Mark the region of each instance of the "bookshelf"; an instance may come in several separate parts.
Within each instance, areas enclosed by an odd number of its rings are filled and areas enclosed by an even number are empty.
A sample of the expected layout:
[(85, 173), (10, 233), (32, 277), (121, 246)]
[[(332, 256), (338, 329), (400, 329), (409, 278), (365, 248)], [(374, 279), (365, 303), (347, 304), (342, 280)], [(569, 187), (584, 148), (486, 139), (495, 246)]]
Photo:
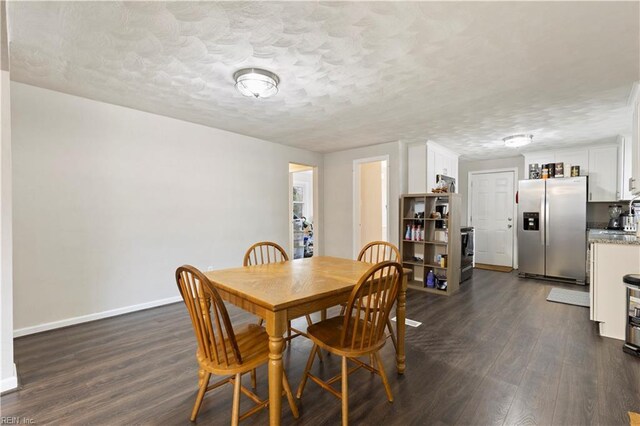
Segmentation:
[[(401, 224), (400, 235), (400, 250), (402, 257), (403, 267), (413, 271), (413, 278), (409, 280), (408, 287), (416, 290), (443, 295), (451, 295), (459, 289), (461, 254), (460, 216), (461, 202), (459, 194), (451, 193), (427, 193), (423, 194), (406, 194), (401, 196), (400, 209)], [(426, 277), (430, 271), (447, 282), (446, 290), (426, 287)], [(424, 230), (424, 238), (416, 235), (414, 239), (405, 239), (408, 225), (410, 230), (414, 227), (419, 227)], [(445, 268), (436, 262), (438, 256), (446, 255), (447, 260)], [(446, 216), (439, 218), (429, 217), (436, 212), (445, 212)], [(420, 213), (424, 213), (424, 217), (416, 218)]]

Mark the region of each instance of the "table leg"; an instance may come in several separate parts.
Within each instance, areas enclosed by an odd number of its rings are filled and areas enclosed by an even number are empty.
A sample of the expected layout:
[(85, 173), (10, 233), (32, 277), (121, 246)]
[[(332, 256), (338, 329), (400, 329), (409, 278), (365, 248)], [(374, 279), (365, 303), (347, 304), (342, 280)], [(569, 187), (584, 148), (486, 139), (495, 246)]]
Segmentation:
[(408, 282), (408, 278), (406, 274), (403, 274), (403, 280), (397, 297), (396, 326), (397, 346), (396, 361), (398, 374), (403, 374), (405, 370), (405, 335), (406, 303), (406, 291)]
[(269, 352), (268, 372), (269, 384), (269, 414), (271, 426), (277, 426), (281, 424), (281, 410), (283, 386), (282, 387), (283, 373), (282, 354), (284, 346), (284, 342), (283, 335), (286, 330), (286, 312), (268, 312), (266, 322), (266, 328), (269, 335)]

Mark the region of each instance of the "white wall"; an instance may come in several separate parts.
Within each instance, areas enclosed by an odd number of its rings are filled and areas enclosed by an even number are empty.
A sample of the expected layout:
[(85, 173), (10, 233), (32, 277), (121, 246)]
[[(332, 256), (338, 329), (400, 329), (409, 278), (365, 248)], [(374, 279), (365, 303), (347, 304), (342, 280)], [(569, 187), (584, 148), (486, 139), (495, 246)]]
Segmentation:
[(0, 367), (0, 391), (5, 391), (17, 387), (17, 380), (13, 360), (13, 292), (12, 269), (12, 208), (11, 179), (12, 175), (11, 150), (11, 118), (10, 95), (10, 80), (9, 72), (2, 70), (0, 74), (0, 125), (1, 129), (0, 152), (0, 277), (0, 350), (1, 354)]
[(289, 161), (322, 167), (322, 155), (186, 122), (12, 82), (14, 201), (14, 320), (18, 335), (68, 323), (69, 318), (88, 316), (107, 311), (122, 312), (121, 308), (167, 302), (178, 297), (174, 276), (175, 268), (187, 262), (201, 268), (240, 266), (244, 252), (252, 243), (261, 240), (272, 240), (286, 246), (289, 234)]
[(461, 160), (459, 163), (459, 178), (458, 191), (461, 195), (462, 206), (461, 213), (461, 224), (464, 226), (468, 225), (468, 173), (478, 171), (511, 168), (518, 168), (517, 180), (524, 179), (524, 156), (517, 156), (507, 158), (486, 160), (472, 161), (467, 161)]
[(402, 156), (406, 156), (406, 147), (399, 142), (388, 143), (325, 154), (324, 160), (324, 228), (325, 254), (338, 257), (353, 258), (354, 253), (353, 232), (353, 160), (388, 155), (389, 159), (388, 167), (389, 179), (389, 229), (390, 242), (398, 245), (398, 220), (399, 200), (402, 184), (406, 185), (406, 172), (403, 167)]

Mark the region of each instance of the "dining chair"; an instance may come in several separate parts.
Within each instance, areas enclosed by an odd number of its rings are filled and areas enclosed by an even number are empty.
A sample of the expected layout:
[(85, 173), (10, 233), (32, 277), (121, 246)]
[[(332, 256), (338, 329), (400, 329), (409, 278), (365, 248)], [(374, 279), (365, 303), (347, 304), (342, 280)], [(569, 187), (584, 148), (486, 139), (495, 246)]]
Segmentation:
[[(359, 253), (357, 260), (360, 261), (370, 263), (379, 263), (385, 261), (401, 262), (401, 256), (397, 247), (389, 242), (381, 241), (373, 241), (364, 246)], [(387, 328), (394, 347), (397, 351), (397, 340), (391, 321), (387, 318)], [(344, 315), (346, 304), (342, 304), (340, 315)]]
[[(297, 392), (297, 397), (301, 398), (308, 378), (342, 401), (342, 424), (346, 426), (348, 422), (348, 376), (360, 368), (364, 368), (381, 377), (389, 403), (394, 400), (379, 352), (386, 342), (385, 325), (397, 295), (402, 278), (403, 271), (400, 263), (387, 261), (373, 265), (360, 279), (350, 294), (344, 315), (331, 318), (314, 324), (308, 328), (307, 334), (314, 344), (308, 359), (302, 379)], [(310, 373), (315, 353), (320, 348), (343, 358), (341, 373), (325, 381)], [(373, 362), (367, 364), (356, 358), (368, 355)], [(331, 385), (341, 379), (341, 391), (337, 390)], [(352, 361), (356, 366), (349, 369), (347, 361)]]
[[(284, 262), (289, 260), (288, 255), (282, 247), (276, 243), (267, 241), (263, 241), (254, 244), (249, 248), (245, 254), (243, 262), (243, 266), (248, 266)], [(287, 341), (292, 339), (305, 333), (291, 327), (291, 321), (288, 322)], [(312, 324), (311, 316), (305, 315), (308, 326)], [(263, 319), (260, 319), (258, 323), (261, 325), (263, 324)]]
[[(183, 265), (176, 270), (177, 285), (191, 319), (197, 342), (196, 356), (199, 366), (199, 388), (190, 419), (195, 421), (201, 406), (205, 393), (227, 383), (234, 384), (231, 423), (235, 426), (242, 420), (268, 406), (269, 400), (260, 400), (258, 396), (241, 384), (242, 376), (250, 371), (253, 390), (256, 388), (256, 368), (269, 362), (269, 339), (266, 330), (257, 324), (247, 324), (234, 329), (223, 301), (215, 288), (206, 276), (193, 266)], [(294, 417), (298, 418), (299, 414), (286, 376), (283, 372), (283, 387)], [(239, 412), (241, 392), (250, 398), (256, 405), (241, 415)], [(230, 376), (209, 386), (209, 382), (212, 375)]]

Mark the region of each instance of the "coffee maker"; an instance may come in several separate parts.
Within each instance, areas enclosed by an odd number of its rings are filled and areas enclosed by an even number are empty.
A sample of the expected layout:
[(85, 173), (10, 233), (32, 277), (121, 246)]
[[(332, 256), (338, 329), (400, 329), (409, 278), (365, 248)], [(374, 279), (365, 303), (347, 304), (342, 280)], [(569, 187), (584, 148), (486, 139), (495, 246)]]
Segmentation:
[(609, 205), (608, 211), (609, 215), (609, 221), (606, 229), (615, 230), (621, 230), (622, 228), (621, 218), (622, 210), (622, 205)]

